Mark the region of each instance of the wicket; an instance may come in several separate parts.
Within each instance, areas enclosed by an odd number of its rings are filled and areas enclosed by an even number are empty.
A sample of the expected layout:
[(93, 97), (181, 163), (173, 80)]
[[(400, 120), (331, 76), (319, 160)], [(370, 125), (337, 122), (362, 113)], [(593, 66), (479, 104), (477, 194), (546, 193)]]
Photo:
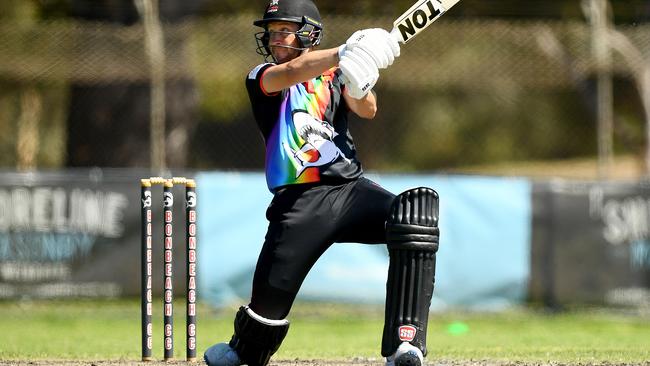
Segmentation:
[(173, 222), (172, 210), (174, 201), (173, 190), (174, 184), (185, 185), (186, 219), (186, 243), (187, 267), (186, 337), (187, 341), (186, 356), (187, 361), (196, 361), (196, 217), (196, 184), (194, 180), (181, 177), (166, 179), (159, 177), (154, 177), (141, 180), (142, 227), (141, 246), (141, 279), (142, 361), (153, 361), (152, 352), (153, 344), (152, 307), (152, 202), (152, 185), (163, 185), (163, 215), (164, 279), (163, 307), (164, 333), (163, 343), (164, 349), (164, 361), (173, 360), (173, 289), (172, 285), (173, 273), (172, 267), (173, 259), (173, 244), (172, 240)]

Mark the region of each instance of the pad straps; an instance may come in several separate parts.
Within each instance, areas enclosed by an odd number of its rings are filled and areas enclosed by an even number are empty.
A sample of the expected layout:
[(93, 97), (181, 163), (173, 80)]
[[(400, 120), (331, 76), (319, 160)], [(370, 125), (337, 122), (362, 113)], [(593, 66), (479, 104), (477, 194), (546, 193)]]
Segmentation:
[(247, 306), (242, 306), (237, 313), (234, 321), (235, 332), (229, 344), (238, 354), (243, 364), (251, 366), (263, 366), (267, 365), (271, 357), (279, 348), (289, 329), (289, 321), (285, 319), (281, 320), (277, 320), (267, 319), (257, 314)]

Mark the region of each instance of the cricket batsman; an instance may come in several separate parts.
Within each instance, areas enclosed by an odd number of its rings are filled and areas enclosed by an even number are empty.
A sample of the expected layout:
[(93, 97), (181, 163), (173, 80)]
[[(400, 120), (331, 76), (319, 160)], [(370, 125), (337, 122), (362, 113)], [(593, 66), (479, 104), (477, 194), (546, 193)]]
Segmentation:
[(421, 365), (426, 354), (426, 336), (429, 308), (434, 286), (435, 263), (438, 246), (438, 194), (430, 188), (411, 189), (396, 196), (365, 177), (348, 126), (348, 113), (353, 113), (364, 119), (373, 119), (377, 110), (377, 97), (372, 89), (379, 77), (379, 70), (388, 68), (400, 54), (399, 43), (382, 28), (358, 30), (340, 47), (318, 50), (324, 31), (319, 12), (312, 0), (271, 0), (260, 19), (253, 23), (263, 29), (256, 34), (257, 50), (266, 60), (248, 73), (245, 82), (255, 119), (266, 145), (265, 173), (268, 188), (274, 196), (265, 214), (269, 224), (254, 274), (250, 304), (241, 307), (234, 317), (234, 333), (228, 343), (218, 343), (207, 349), (203, 357), (209, 366), (267, 365), (271, 357), (279, 348), (289, 329), (288, 315), (303, 281), (315, 262), (335, 242), (348, 242), (371, 244), (387, 244), (390, 259), (386, 288), (385, 322), (381, 351), (388, 365)]

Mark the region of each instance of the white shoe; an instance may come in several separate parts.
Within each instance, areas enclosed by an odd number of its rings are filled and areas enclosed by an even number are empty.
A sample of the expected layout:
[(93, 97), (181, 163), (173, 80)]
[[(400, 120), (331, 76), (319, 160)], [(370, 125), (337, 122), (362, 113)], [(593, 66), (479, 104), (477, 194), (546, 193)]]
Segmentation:
[(407, 342), (403, 342), (396, 351), (393, 355), (386, 358), (386, 366), (420, 366), (424, 365), (424, 358), (422, 353), (420, 349)]
[(228, 343), (219, 343), (212, 346), (205, 351), (204, 355), (204, 359), (208, 366), (241, 366), (241, 361), (235, 350), (230, 347)]

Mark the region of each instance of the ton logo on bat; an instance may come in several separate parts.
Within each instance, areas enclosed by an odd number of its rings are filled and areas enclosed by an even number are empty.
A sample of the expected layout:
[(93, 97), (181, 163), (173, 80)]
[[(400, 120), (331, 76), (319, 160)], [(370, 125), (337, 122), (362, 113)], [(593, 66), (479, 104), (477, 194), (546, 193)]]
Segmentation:
[(410, 39), (433, 22), (446, 11), (442, 5), (438, 0), (430, 0), (423, 2), (412, 11), (406, 14), (395, 22), (395, 26), (398, 30), (404, 43), (408, 42)]

